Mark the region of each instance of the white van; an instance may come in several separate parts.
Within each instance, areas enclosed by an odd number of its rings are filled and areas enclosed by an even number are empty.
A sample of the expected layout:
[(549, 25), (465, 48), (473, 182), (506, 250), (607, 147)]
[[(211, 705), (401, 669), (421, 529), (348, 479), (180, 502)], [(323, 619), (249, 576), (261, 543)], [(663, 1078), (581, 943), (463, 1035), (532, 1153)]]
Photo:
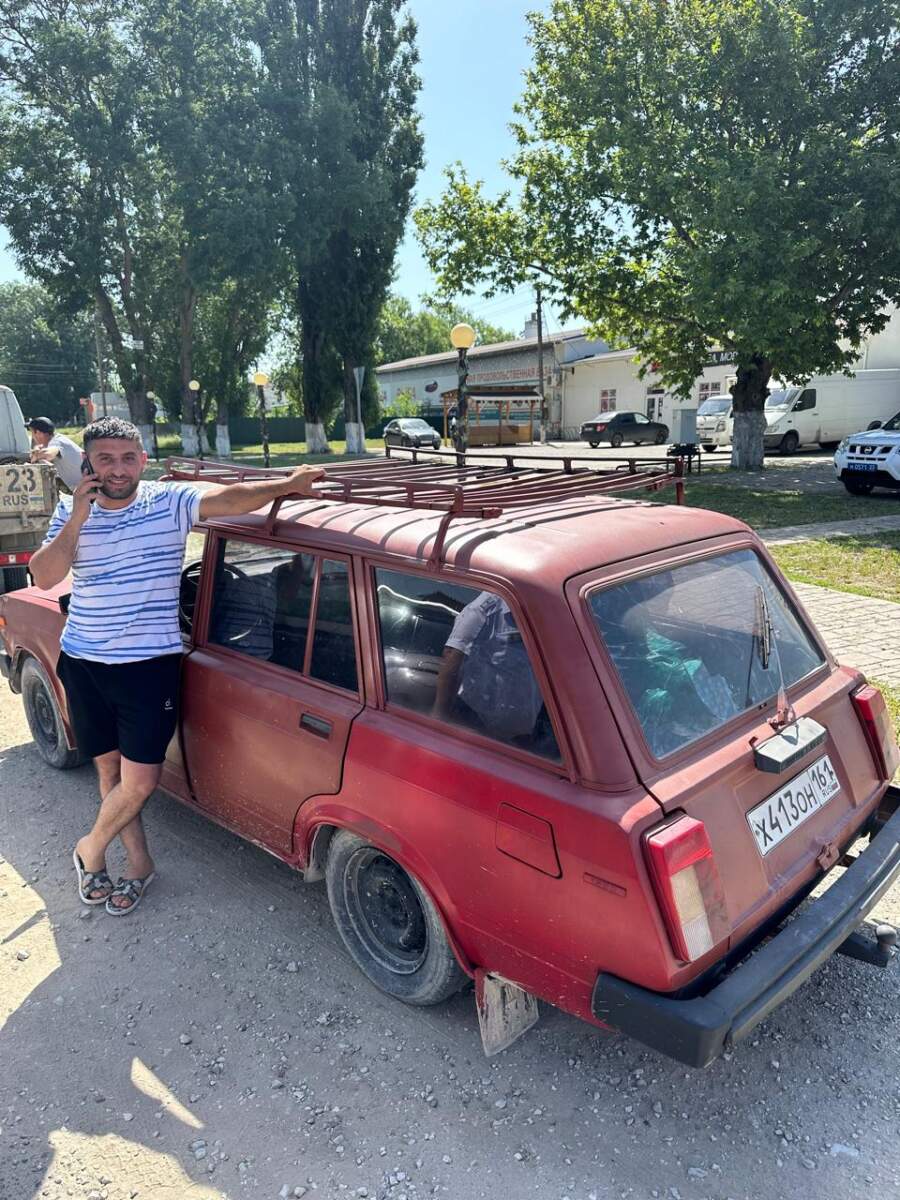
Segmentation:
[(713, 453), (720, 447), (731, 445), (733, 438), (734, 421), (732, 396), (728, 394), (716, 394), (708, 397), (701, 402), (697, 411), (697, 439), (706, 453)]
[(900, 409), (900, 368), (860, 370), (852, 378), (842, 374), (814, 377), (804, 386), (783, 386), (770, 391), (765, 407), (767, 428), (764, 437), (764, 450), (792, 454), (802, 445), (818, 443), (823, 449), (833, 449), (848, 435), (884, 422)]

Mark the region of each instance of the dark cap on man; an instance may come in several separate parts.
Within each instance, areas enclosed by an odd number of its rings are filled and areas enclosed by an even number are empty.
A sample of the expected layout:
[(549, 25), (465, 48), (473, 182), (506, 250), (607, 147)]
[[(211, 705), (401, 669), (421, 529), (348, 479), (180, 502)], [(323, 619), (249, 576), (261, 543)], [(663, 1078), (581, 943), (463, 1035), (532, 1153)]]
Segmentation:
[(28, 421), (26, 427), (29, 429), (46, 434), (53, 435), (55, 431), (55, 425), (48, 417), (34, 417)]

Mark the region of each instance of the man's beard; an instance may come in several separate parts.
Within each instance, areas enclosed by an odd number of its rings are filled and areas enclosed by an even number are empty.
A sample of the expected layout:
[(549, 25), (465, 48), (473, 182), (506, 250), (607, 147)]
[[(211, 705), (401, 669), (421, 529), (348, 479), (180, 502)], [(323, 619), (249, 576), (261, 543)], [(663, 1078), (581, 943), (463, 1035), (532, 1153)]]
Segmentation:
[(133, 495), (137, 490), (140, 480), (138, 479), (125, 485), (121, 485), (117, 488), (113, 488), (105, 484), (101, 484), (100, 493), (108, 498), (117, 500), (126, 499)]

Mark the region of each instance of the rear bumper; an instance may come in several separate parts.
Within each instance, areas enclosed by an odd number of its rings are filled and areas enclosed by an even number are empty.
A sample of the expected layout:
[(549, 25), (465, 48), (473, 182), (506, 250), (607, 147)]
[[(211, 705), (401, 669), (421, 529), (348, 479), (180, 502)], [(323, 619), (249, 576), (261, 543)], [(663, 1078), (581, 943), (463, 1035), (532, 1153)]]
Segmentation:
[(678, 1061), (702, 1068), (747, 1034), (804, 983), (841, 946), (900, 875), (900, 788), (890, 787), (884, 801), (895, 810), (866, 848), (823, 896), (809, 903), (806, 909), (706, 994), (690, 999), (677, 999), (665, 994), (656, 993), (603, 972), (596, 979), (591, 1008), (597, 1018)]

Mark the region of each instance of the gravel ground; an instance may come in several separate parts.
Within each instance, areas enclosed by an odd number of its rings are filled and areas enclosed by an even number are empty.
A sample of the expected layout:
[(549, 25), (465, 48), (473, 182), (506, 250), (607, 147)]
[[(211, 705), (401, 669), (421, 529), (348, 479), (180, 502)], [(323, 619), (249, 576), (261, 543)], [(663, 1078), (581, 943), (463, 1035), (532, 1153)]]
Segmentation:
[[(539, 1025), (505, 1054), (487, 1061), (481, 1053), (471, 991), (434, 1010), (412, 1010), (381, 996), (356, 972), (333, 933), (323, 885), (303, 886), (286, 867), (159, 794), (145, 814), (161, 875), (134, 916), (117, 921), (78, 903), (70, 847), (95, 811), (94, 783), (89, 767), (65, 774), (45, 769), (31, 745), (18, 701), (3, 689), (0, 701), (0, 1192), (4, 1200), (202, 1200), (287, 1197), (494, 1200), (534, 1195), (546, 1200), (660, 1197), (669, 1200), (772, 1200), (814, 1193), (818, 1200), (895, 1196), (900, 1188), (900, 1070), (897, 974), (839, 958), (828, 965), (753, 1037), (704, 1073), (689, 1071), (618, 1035), (604, 1035), (545, 1005)], [(900, 888), (881, 904), (878, 916), (900, 923)]]

